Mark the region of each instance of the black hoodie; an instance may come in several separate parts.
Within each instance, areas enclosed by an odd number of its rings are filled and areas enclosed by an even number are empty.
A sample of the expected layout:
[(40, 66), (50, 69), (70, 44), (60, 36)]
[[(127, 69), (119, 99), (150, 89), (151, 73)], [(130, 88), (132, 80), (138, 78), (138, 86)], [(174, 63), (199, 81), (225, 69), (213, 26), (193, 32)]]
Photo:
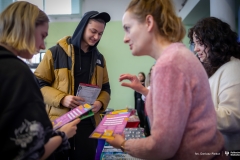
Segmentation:
[[(74, 32), (71, 39), (71, 44), (73, 44), (73, 46), (80, 48), (81, 48), (80, 43), (81, 45), (81, 41), (83, 37), (83, 34), (90, 18), (91, 17), (94, 15), (98, 14), (100, 12), (94, 11), (88, 11), (90, 12), (86, 12), (83, 16), (80, 22)], [(99, 40), (95, 45), (91, 47), (92, 48), (88, 50), (96, 49), (97, 46), (99, 42)]]
[(25, 63), (12, 53), (4, 48), (0, 46), (0, 114), (0, 129), (1, 133), (0, 142), (1, 142), (0, 149), (0, 153), (1, 157), (9, 157), (6, 159), (15, 159), (18, 155), (18, 158), (23, 159), (40, 159), (44, 152), (44, 146), (51, 137), (52, 135), (52, 125), (45, 110), (45, 106), (41, 92), (39, 87), (33, 74), (29, 68)]
[[(80, 83), (90, 83), (92, 76), (96, 63), (97, 59), (103, 59), (103, 58), (102, 54), (98, 51), (97, 46), (100, 40), (93, 46), (89, 46), (89, 49), (87, 53), (84, 53), (82, 49), (81, 48), (81, 43), (85, 29), (91, 17), (97, 14), (99, 14), (99, 12), (95, 11), (90, 11), (85, 13), (82, 19), (75, 30), (71, 39), (70, 43), (74, 46), (75, 58), (74, 74), (75, 80), (74, 89), (74, 93), (75, 95), (78, 87), (79, 82)], [(110, 90), (109, 93), (110, 95)]]

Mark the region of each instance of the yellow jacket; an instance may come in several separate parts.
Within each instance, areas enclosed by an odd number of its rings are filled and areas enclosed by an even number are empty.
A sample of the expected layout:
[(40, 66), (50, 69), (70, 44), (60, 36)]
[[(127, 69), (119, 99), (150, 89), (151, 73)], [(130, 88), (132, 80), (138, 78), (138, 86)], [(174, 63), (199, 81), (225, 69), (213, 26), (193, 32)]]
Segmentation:
[[(59, 117), (69, 111), (71, 109), (62, 106), (60, 102), (62, 98), (68, 95), (74, 95), (74, 54), (74, 50), (73, 45), (69, 43), (72, 37), (68, 36), (59, 40), (56, 46), (54, 46), (48, 50), (45, 54), (43, 59), (36, 69), (34, 73), (40, 85), (42, 94), (43, 94), (45, 105), (46, 103), (46, 109), (50, 119), (53, 120)], [(100, 112), (104, 112), (107, 107), (110, 100), (110, 88), (108, 74), (105, 60), (102, 54), (96, 48), (93, 52), (94, 60), (93, 67), (93, 71), (91, 80), (91, 84), (99, 86), (102, 89), (97, 99), (98, 101), (102, 102), (103, 106), (98, 113), (94, 114), (96, 125), (98, 125), (100, 121), (100, 117), (99, 113)]]

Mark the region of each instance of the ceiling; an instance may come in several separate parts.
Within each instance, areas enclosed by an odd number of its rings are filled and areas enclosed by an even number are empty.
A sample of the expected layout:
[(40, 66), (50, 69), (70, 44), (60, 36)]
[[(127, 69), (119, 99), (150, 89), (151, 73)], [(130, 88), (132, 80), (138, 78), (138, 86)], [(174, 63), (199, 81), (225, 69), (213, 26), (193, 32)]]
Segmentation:
[[(197, 21), (203, 18), (211, 16), (210, 15), (210, 0), (200, 0), (199, 2), (186, 17), (183, 21), (184, 24), (187, 25), (192, 25), (196, 24)], [(240, 4), (240, 0), (235, 0), (236, 5), (235, 5), (236, 7), (235, 12), (237, 18), (238, 16), (238, 9), (240, 8), (238, 8)]]

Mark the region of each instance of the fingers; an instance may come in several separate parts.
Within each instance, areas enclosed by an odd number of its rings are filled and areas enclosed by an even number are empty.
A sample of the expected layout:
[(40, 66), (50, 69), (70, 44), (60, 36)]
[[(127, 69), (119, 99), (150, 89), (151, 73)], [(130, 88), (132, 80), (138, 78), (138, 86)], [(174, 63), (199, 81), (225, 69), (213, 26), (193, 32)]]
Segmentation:
[(74, 100), (77, 101), (81, 101), (85, 102), (85, 99), (81, 97), (77, 96), (74, 96)]
[(73, 126), (76, 125), (81, 121), (80, 118), (76, 118), (76, 119), (69, 123), (72, 124)]
[(124, 132), (120, 135), (125, 139), (125, 136)]
[(96, 112), (96, 108), (94, 108), (91, 110), (95, 113)]
[(107, 139), (106, 138), (106, 142), (110, 144), (113, 140)]
[(97, 113), (99, 110), (101, 108), (95, 105), (93, 105), (93, 107), (92, 111), (95, 113)]
[(121, 86), (127, 87), (131, 88), (131, 84), (129, 83), (124, 82), (120, 84), (122, 85)]
[(122, 74), (121, 76), (120, 74), (119, 81), (121, 82), (123, 80), (131, 80), (131, 75), (129, 74)]
[(73, 109), (79, 106), (79, 105), (72, 103), (73, 104), (69, 104), (69, 108)]
[(70, 108), (74, 108), (82, 104), (78, 101), (83, 100), (83, 98), (75, 96), (69, 95), (68, 95), (66, 96), (61, 100), (61, 104), (66, 107)]
[(94, 108), (92, 110), (93, 113), (97, 113), (98, 111), (98, 109)]
[(70, 108), (75, 108), (82, 104), (80, 101), (84, 102), (85, 100), (83, 98), (75, 96), (75, 98), (74, 96), (70, 102), (69, 107)]
[(114, 134), (113, 137), (115, 138), (120, 135), (118, 134)]
[(75, 107), (79, 107), (77, 106), (81, 105), (81, 102), (74, 100), (73, 100), (70, 105), (75, 108)]
[(61, 125), (62, 123), (62, 121), (59, 122), (55, 125), (53, 125), (53, 129), (54, 129)]

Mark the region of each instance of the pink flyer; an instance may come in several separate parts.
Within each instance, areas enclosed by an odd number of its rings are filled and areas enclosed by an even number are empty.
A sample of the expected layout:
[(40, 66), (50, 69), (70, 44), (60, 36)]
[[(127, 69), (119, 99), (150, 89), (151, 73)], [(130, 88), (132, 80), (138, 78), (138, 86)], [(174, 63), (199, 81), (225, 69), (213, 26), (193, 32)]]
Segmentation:
[[(112, 112), (112, 114), (108, 114), (104, 116), (104, 117), (98, 126), (90, 136), (90, 138), (110, 139), (113, 139), (113, 135), (116, 134), (122, 134), (125, 128), (131, 113), (126, 110), (122, 110), (121, 112), (115, 113), (117, 112)], [(125, 111), (127, 112), (124, 112)]]
[(75, 108), (58, 118), (52, 121), (53, 125), (55, 130), (68, 123), (84, 114), (92, 109), (92, 106), (88, 104), (83, 104), (85, 105), (81, 105)]

